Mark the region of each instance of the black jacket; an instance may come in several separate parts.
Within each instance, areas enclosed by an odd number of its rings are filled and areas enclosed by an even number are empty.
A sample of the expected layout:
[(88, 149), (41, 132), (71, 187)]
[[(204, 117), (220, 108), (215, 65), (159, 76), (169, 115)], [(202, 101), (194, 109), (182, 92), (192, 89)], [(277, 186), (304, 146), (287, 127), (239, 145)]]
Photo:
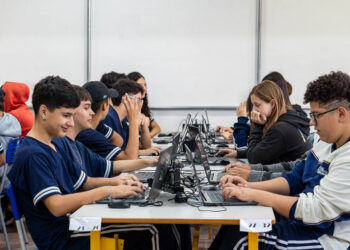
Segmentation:
[(303, 114), (294, 110), (288, 110), (285, 114), (281, 115), (277, 121), (268, 131), (262, 139), (264, 125), (255, 124), (251, 132), (248, 143), (248, 149), (245, 151), (238, 151), (238, 158), (248, 158), (249, 163), (254, 164), (258, 163), (265, 164), (269, 164), (287, 161), (293, 161), (299, 158), (304, 153), (312, 147), (312, 143), (308, 138), (310, 129), (309, 126), (309, 119)]

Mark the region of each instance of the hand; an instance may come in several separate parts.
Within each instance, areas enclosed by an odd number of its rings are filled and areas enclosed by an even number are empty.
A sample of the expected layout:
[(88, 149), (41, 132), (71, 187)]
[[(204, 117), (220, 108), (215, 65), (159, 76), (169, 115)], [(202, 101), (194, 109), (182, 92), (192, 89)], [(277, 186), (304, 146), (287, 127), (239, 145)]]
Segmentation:
[(153, 157), (155, 158), (143, 159), (144, 160), (145, 160), (148, 166), (153, 166), (153, 167), (157, 166), (159, 158), (160, 157)]
[(130, 124), (132, 123), (136, 123), (139, 121), (140, 111), (141, 113), (141, 108), (137, 99), (130, 99), (128, 95), (126, 93), (122, 98), (122, 103), (124, 104), (127, 111), (127, 117)]
[(248, 187), (248, 182), (242, 178), (237, 176), (224, 175), (220, 180), (219, 187), (223, 187), (225, 184), (229, 183), (234, 184), (238, 186)]
[(227, 158), (236, 158), (237, 156), (237, 151), (233, 149), (225, 148), (227, 149), (223, 149), (219, 150), (219, 152), (215, 154), (215, 156), (219, 156), (224, 154), (224, 156), (222, 157)]
[(247, 108), (247, 104), (245, 100), (243, 103), (242, 101), (236, 111), (237, 115), (237, 117), (248, 117)]
[(248, 181), (250, 174), (251, 170), (235, 167), (237, 168), (232, 168), (228, 170), (226, 174), (228, 175), (235, 176), (239, 176)]
[(267, 119), (268, 118), (264, 115), (263, 115), (259, 112), (253, 110), (250, 115), (250, 118), (252, 122), (263, 125), (266, 123)]
[(144, 194), (144, 190), (141, 188), (137, 186), (123, 185), (119, 185), (121, 186), (111, 186), (112, 192), (112, 198), (115, 199), (121, 198), (125, 198), (129, 196), (135, 196), (137, 199), (138, 197), (138, 193), (142, 194), (142, 195)]
[(127, 183), (125, 182), (131, 180), (134, 181), (139, 181), (137, 177), (135, 175), (131, 174), (121, 174), (121, 175), (114, 177), (110, 178), (111, 183), (112, 181), (111, 185), (124, 185)]
[(233, 133), (233, 129), (229, 127), (219, 126), (216, 128), (217, 133), (218, 132), (228, 132)]
[(227, 165), (225, 167), (222, 171), (223, 172), (227, 172), (229, 169), (234, 168), (240, 168), (244, 169), (251, 170), (251, 166), (240, 162), (234, 162), (230, 163)]
[(225, 131), (221, 131), (220, 134), (228, 143), (233, 143), (233, 134), (229, 132)]
[(145, 156), (158, 155), (159, 155), (160, 151), (159, 147), (155, 147), (151, 146), (153, 147), (147, 149), (139, 150), (139, 155)]
[(242, 201), (253, 201), (253, 194), (254, 190), (249, 188), (244, 187), (240, 187), (233, 184), (226, 184), (223, 189), (222, 193), (224, 200), (226, 200), (232, 197), (236, 197), (238, 199)]
[(148, 117), (141, 113), (140, 116), (140, 124), (142, 129), (147, 129), (148, 131), (150, 123), (150, 119)]

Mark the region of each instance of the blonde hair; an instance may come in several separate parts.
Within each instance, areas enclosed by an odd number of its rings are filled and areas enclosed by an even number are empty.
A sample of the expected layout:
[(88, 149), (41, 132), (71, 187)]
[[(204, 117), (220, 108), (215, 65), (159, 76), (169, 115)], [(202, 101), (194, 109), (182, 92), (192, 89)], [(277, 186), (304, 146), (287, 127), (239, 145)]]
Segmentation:
[(251, 97), (253, 94), (264, 102), (269, 103), (271, 100), (274, 101), (274, 106), (269, 117), (268, 116), (264, 128), (264, 136), (268, 130), (276, 123), (279, 117), (287, 111), (287, 107), (284, 99), (282, 91), (279, 86), (275, 83), (269, 80), (264, 80), (253, 88), (249, 95), (247, 102), (247, 108), (249, 112), (249, 117), (253, 107), (251, 100)]

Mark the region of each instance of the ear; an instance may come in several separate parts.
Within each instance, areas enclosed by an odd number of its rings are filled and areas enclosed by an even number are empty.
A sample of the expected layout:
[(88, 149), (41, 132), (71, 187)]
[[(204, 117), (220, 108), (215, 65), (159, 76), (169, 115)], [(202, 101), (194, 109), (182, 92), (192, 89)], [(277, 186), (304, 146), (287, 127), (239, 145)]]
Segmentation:
[(344, 107), (340, 106), (338, 109), (338, 118), (339, 122), (345, 122), (347, 120), (349, 113), (349, 111)]
[(272, 108), (275, 108), (276, 104), (276, 100), (275, 99), (271, 99), (270, 102), (272, 106)]
[(102, 104), (101, 107), (102, 111), (104, 111), (108, 109), (109, 105), (109, 103), (106, 103), (106, 102)]
[(46, 120), (47, 116), (49, 111), (47, 106), (43, 104), (41, 106), (40, 104), (39, 111), (39, 116), (40, 116), (42, 120)]

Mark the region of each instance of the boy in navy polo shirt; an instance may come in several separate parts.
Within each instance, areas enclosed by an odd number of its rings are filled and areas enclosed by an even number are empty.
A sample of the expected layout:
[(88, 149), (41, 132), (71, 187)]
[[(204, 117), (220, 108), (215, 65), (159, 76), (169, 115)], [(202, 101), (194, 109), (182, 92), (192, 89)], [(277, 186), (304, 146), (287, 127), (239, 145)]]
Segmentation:
[[(136, 142), (130, 144), (123, 150), (117, 146), (113, 145), (103, 134), (95, 130), (102, 120), (105, 119), (109, 109), (108, 97), (118, 95), (117, 91), (113, 89), (108, 89), (103, 83), (96, 81), (86, 83), (83, 87), (90, 93), (92, 100), (92, 104), (91, 108), (95, 114), (92, 119), (92, 125), (90, 129), (83, 130), (77, 135), (76, 140), (80, 142), (95, 153), (103, 157), (107, 160), (126, 160), (137, 159), (139, 154), (138, 145), (138, 140), (136, 137)], [(139, 111), (138, 103), (129, 99), (124, 96), (126, 105), (130, 111), (130, 118), (133, 122), (138, 116)], [(148, 150), (147, 154), (159, 154), (159, 149), (157, 148)], [(137, 126), (133, 127), (138, 130)]]
[[(75, 140), (76, 136), (83, 130), (91, 128), (91, 124), (94, 113), (91, 108), (91, 97), (88, 91), (82, 87), (75, 85), (73, 86), (77, 93), (80, 100), (80, 106), (75, 111), (74, 122), (74, 126), (68, 130), (66, 137), (58, 138), (54, 138), (53, 142), (60, 152), (67, 155), (77, 163), (84, 171), (88, 176), (95, 177), (110, 177), (122, 173), (136, 170), (150, 166), (156, 166), (157, 162), (157, 158), (130, 160), (120, 160), (112, 162), (92, 152), (81, 143)], [(133, 176), (134, 180), (137, 178)]]
[[(108, 197), (119, 198), (131, 195), (137, 196), (137, 193), (143, 193), (143, 189), (138, 186), (120, 185), (120, 178), (89, 178), (81, 169), (65, 156), (60, 154), (51, 142), (54, 137), (64, 137), (68, 129), (74, 125), (73, 119), (75, 108), (79, 106), (80, 102), (75, 90), (69, 82), (59, 77), (47, 77), (35, 85), (32, 99), (35, 116), (35, 122), (32, 128), (17, 151), (13, 167), (8, 176), (13, 185), (19, 206), (23, 212), (32, 237), (39, 249), (90, 249), (90, 240), (88, 235), (75, 234), (67, 230), (69, 223), (67, 214), (73, 212), (83, 205)], [(124, 233), (120, 233), (121, 237), (125, 239), (125, 243), (128, 248), (140, 249), (144, 247), (151, 248), (152, 242), (152, 235), (148, 231), (146, 224), (141, 231)], [(150, 226), (153, 233), (155, 227), (159, 230), (155, 232), (159, 237), (159, 244), (164, 238), (161, 234), (169, 232), (168, 227)], [(176, 243), (169, 233), (165, 239)], [(139, 226), (136, 230), (140, 230)]]
[[(249, 201), (256, 201), (263, 205), (272, 207), (282, 218), (272, 227), (272, 231), (259, 234), (259, 249), (350, 249), (350, 218), (349, 214), (350, 202), (350, 97), (350, 78), (347, 74), (340, 72), (331, 72), (330, 74), (322, 76), (308, 85), (304, 98), (304, 103), (310, 103), (310, 125), (315, 127), (321, 141), (317, 143), (304, 161), (297, 162), (291, 172), (275, 179), (261, 182), (248, 182), (237, 176), (224, 176), (219, 184), (223, 187), (223, 195), (225, 199), (235, 196), (240, 200)], [(239, 231), (239, 227), (225, 226), (220, 229), (210, 249), (244, 249), (247, 245), (247, 234)]]

